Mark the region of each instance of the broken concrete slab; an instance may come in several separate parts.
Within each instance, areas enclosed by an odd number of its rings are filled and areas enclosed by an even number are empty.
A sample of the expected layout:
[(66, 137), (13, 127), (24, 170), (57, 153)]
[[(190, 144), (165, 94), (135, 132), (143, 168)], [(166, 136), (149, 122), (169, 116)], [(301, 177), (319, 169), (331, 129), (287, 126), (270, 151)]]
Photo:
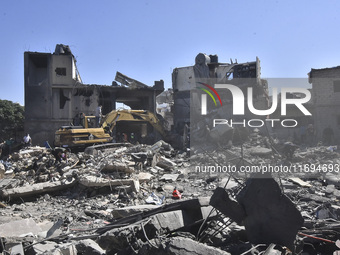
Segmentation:
[(159, 205), (138, 205), (134, 206), (129, 206), (121, 208), (116, 208), (112, 210), (112, 216), (117, 219), (117, 218), (121, 218), (140, 213), (154, 209), (158, 208), (161, 206)]
[(24, 251), (22, 243), (15, 245), (10, 248), (10, 255), (23, 255), (25, 254)]
[(9, 189), (0, 190), (0, 195), (4, 198), (14, 198), (30, 196), (34, 196), (49, 192), (53, 192), (61, 190), (63, 190), (72, 186), (76, 183), (76, 179), (71, 179), (73, 180), (68, 180), (49, 182), (37, 183), (20, 187)]
[(22, 235), (31, 234), (29, 233), (36, 235), (43, 230), (41, 230), (41, 229), (33, 219), (29, 218), (30, 219), (25, 219), (13, 221), (6, 223), (0, 225), (0, 236), (3, 237), (18, 237)]
[(210, 200), (210, 205), (212, 206), (228, 217), (230, 218), (239, 224), (241, 224), (244, 219), (245, 219), (246, 215), (246, 213), (242, 206), (238, 204), (239, 203), (234, 200), (230, 199), (230, 198), (224, 188), (218, 187), (214, 192)]
[[(135, 185), (137, 181), (132, 179), (119, 179), (113, 180), (100, 177), (92, 176), (93, 175), (89, 175), (87, 176), (83, 176), (79, 178), (79, 183), (84, 186), (87, 187), (104, 187), (113, 186), (130, 185), (135, 186)], [(137, 190), (139, 190), (139, 188), (134, 188)]]
[(271, 155), (272, 154), (272, 150), (267, 148), (259, 147), (252, 147), (248, 149), (245, 151), (249, 152), (250, 155), (255, 156), (266, 157)]
[(75, 243), (75, 244), (78, 254), (89, 254), (98, 255), (102, 255), (106, 254), (105, 250), (104, 250), (94, 241), (90, 239), (84, 239), (86, 240), (81, 240)]
[(155, 215), (151, 217), (151, 221), (147, 224), (152, 226), (160, 233), (166, 233), (174, 231), (181, 228), (185, 226), (183, 214), (181, 210), (175, 210), (177, 211), (173, 211), (161, 213)]
[[(6, 178), (5, 179), (1, 179), (0, 184), (0, 190), (5, 189), (14, 188), (19, 184), (19, 180), (16, 179)], [(1, 172), (1, 169), (0, 171)], [(0, 174), (1, 176), (1, 173)]]
[(246, 216), (244, 220), (245, 229), (250, 242), (256, 244), (264, 243), (265, 244), (276, 243), (287, 247), (292, 250), (294, 249), (294, 243), (297, 233), (303, 225), (304, 220), (301, 214), (291, 200), (281, 192), (281, 190), (277, 182), (271, 178), (254, 178), (247, 181), (246, 186), (242, 189), (237, 198), (237, 200), (244, 209)]
[[(58, 244), (54, 242), (48, 241), (46, 241), (42, 243), (38, 243), (32, 246), (33, 252), (34, 250), (34, 254), (39, 255), (46, 254), (50, 254), (50, 251), (52, 255), (56, 254), (60, 254), (56, 249), (58, 246)], [(52, 251), (54, 252), (51, 252)]]
[(180, 176), (180, 174), (165, 174), (158, 180), (163, 181), (172, 182), (176, 182), (177, 180)]
[(301, 186), (302, 187), (311, 187), (311, 183), (310, 185), (309, 183), (304, 181), (301, 179), (297, 177), (293, 177), (289, 178), (290, 181)]
[(149, 182), (154, 176), (152, 174), (145, 172), (140, 172), (137, 177), (140, 183), (141, 182)]
[(59, 244), (58, 248), (57, 249), (59, 252), (60, 250), (60, 255), (77, 255), (78, 253), (77, 248), (76, 250), (75, 244), (69, 243), (64, 243), (66, 244), (62, 243), (64, 244)]
[[(128, 163), (130, 162), (122, 162), (114, 161), (110, 163), (108, 163), (103, 166), (101, 171), (106, 172), (118, 172), (133, 173), (135, 172), (134, 168)], [(134, 164), (132, 161), (131, 164)]]
[(163, 156), (162, 156), (158, 159), (157, 166), (158, 166), (166, 170), (172, 170), (176, 165), (176, 163), (175, 163), (169, 159)]

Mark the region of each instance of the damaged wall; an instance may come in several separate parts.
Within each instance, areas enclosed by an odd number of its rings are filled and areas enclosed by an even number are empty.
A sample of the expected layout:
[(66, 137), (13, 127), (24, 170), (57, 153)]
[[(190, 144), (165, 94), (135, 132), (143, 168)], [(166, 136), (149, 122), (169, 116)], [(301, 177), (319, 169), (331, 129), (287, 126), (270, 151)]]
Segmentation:
[(315, 126), (317, 138), (319, 141), (323, 141), (323, 132), (328, 126), (332, 129), (334, 133), (333, 145), (339, 144), (340, 140), (340, 83), (340, 66), (332, 68), (316, 69), (311, 69), (311, 72), (309, 73), (310, 83), (312, 83), (313, 92), (312, 96), (315, 109)]

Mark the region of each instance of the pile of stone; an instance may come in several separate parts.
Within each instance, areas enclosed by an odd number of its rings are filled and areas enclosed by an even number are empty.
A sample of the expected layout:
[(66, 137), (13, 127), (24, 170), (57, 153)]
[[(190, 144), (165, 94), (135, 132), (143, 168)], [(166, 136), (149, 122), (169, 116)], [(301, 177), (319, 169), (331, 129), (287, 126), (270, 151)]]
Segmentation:
[[(252, 133), (247, 141), (237, 145), (228, 144), (203, 150), (177, 151), (163, 141), (150, 145), (115, 144), (89, 147), (84, 152), (68, 153), (68, 161), (56, 162), (49, 148), (33, 147), (12, 154), (0, 163), (0, 194), (2, 200), (0, 204), (0, 254), (190, 254), (331, 254), (338, 251), (340, 207), (340, 179), (335, 169), (340, 163), (337, 148), (320, 146), (311, 148), (294, 147), (293, 154), (287, 157), (285, 143), (279, 143), (257, 133)], [(266, 164), (280, 166), (306, 166), (295, 173), (256, 175), (238, 172), (241, 166), (258, 166)], [(220, 172), (198, 166), (234, 165), (237, 172)], [(310, 172), (314, 166), (324, 166), (324, 172)]]

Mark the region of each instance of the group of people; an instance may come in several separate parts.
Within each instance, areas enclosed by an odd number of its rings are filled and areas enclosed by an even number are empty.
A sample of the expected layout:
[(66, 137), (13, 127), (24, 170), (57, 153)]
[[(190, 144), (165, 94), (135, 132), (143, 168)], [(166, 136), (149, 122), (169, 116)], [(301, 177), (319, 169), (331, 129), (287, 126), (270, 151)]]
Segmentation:
[[(85, 113), (81, 112), (83, 113), (77, 113), (73, 119), (73, 123), (71, 123), (75, 126), (85, 126), (84, 119), (85, 121)], [(101, 120), (103, 115), (102, 114), (102, 105), (100, 105), (96, 108), (95, 115), (95, 122), (94, 127), (100, 127)]]
[[(313, 124), (309, 124), (308, 126), (301, 126), (300, 129), (300, 140), (301, 144), (304, 144), (308, 146), (313, 146), (317, 145), (318, 141), (317, 140), (317, 133), (315, 129)], [(333, 145), (334, 141), (334, 132), (332, 128), (329, 125), (323, 130), (322, 135), (322, 144), (326, 146)]]
[(135, 134), (136, 133), (122, 133), (118, 132), (116, 135), (116, 142), (128, 142), (133, 144), (137, 142), (138, 140), (138, 139)]

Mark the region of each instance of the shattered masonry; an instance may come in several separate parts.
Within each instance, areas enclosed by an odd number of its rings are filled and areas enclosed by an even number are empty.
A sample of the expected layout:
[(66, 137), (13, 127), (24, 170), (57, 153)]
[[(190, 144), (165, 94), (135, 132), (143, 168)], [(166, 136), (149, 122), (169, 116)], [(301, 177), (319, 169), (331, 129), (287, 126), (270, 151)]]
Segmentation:
[[(102, 254), (150, 254), (156, 252), (162, 252), (156, 254), (183, 254), (183, 248), (190, 254), (241, 254), (252, 249), (256, 254), (270, 249), (274, 252), (301, 250), (308, 252), (316, 250), (324, 254), (338, 249), (334, 243), (339, 238), (337, 221), (340, 216), (339, 203), (340, 193), (338, 189), (340, 181), (338, 174), (311, 175), (298, 177), (260, 178), (246, 180), (242, 176), (188, 171), (190, 163), (187, 152), (177, 152), (163, 141), (162, 146), (121, 144), (111, 147), (90, 150), (86, 152), (70, 153), (68, 162), (56, 163), (48, 148), (32, 147), (12, 154), (8, 160), (0, 164), (1, 174), (1, 216), (0, 229), (3, 251), (24, 250), (25, 254), (40, 254), (44, 251), (66, 254), (80, 252)], [(208, 163), (219, 161), (228, 162), (238, 157), (251, 164), (283, 160), (285, 157), (260, 148), (267, 144), (267, 137), (254, 132), (244, 144), (243, 157), (239, 146), (215, 150)], [(338, 153), (319, 146), (304, 150), (296, 149), (293, 162), (302, 164), (306, 162), (313, 164), (329, 163), (340, 164)], [(151, 150), (155, 154), (151, 161), (140, 162), (135, 155), (148, 154)], [(178, 200), (173, 197), (174, 188), (181, 193), (182, 199)], [(233, 155), (229, 160), (225, 155)]]

